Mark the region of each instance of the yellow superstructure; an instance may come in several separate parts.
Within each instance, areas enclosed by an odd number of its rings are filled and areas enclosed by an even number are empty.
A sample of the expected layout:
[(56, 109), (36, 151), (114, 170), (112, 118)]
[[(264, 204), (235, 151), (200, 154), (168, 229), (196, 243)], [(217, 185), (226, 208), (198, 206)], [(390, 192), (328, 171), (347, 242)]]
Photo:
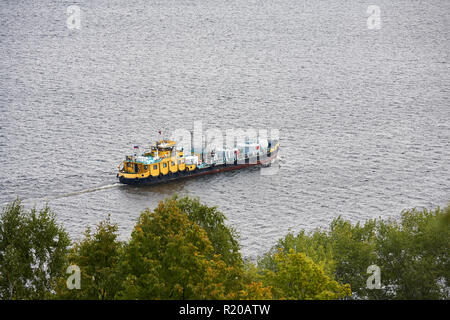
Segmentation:
[(183, 150), (176, 150), (176, 142), (169, 140), (159, 140), (151, 148), (149, 152), (146, 152), (139, 156), (127, 156), (125, 161), (122, 162), (119, 166), (119, 172), (117, 176), (129, 179), (138, 179), (150, 177), (156, 178), (168, 175), (175, 175), (186, 170), (192, 171), (196, 169), (197, 165), (193, 164), (186, 165)]

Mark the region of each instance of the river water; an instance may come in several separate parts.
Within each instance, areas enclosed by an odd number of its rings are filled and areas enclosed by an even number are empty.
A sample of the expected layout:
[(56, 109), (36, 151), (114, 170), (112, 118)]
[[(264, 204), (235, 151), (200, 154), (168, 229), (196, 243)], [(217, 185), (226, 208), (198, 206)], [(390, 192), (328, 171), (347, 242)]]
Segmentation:
[[(93, 226), (110, 213), (113, 221), (118, 223), (122, 240), (128, 238), (141, 210), (155, 207), (159, 201), (173, 194), (197, 196), (205, 203), (218, 206), (239, 233), (243, 254), (251, 258), (263, 253), (288, 232), (327, 226), (338, 215), (355, 222), (373, 218), (397, 217), (403, 208), (444, 206), (450, 198), (450, 105), (449, 100), (450, 2), (446, 0), (418, 1), (259, 0), (218, 1), (157, 0), (21, 1), (2, 0), (0, 4), (0, 160), (0, 203), (4, 204), (20, 196), (26, 206), (41, 206), (48, 202), (72, 237), (78, 239), (87, 226)], [(159, 129), (166, 133), (179, 128), (192, 129), (194, 121), (202, 121), (204, 128), (272, 128), (280, 130), (281, 150), (279, 165), (268, 176), (258, 168), (214, 175), (158, 186), (139, 188), (117, 184), (115, 175), (118, 163), (138, 145), (148, 145), (157, 137)], [(377, 5), (380, 9), (381, 29), (368, 29), (368, 5)], [(79, 29), (69, 29), (67, 7), (76, 4), (81, 12)]]

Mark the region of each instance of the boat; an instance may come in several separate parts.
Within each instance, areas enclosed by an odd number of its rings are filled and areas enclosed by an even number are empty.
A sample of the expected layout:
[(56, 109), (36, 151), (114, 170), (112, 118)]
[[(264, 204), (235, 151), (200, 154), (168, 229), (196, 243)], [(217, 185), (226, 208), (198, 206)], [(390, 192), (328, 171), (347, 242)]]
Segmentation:
[(176, 142), (168, 139), (162, 139), (157, 141), (147, 150), (140, 152), (139, 146), (134, 147), (135, 153), (131, 155), (127, 155), (124, 161), (119, 164), (118, 169), (117, 177), (120, 183), (131, 185), (153, 185), (187, 178), (257, 166), (270, 165), (277, 157), (280, 144), (278, 140), (269, 139), (264, 140), (260, 143), (247, 141), (233, 148), (227, 149), (217, 148), (207, 152), (202, 151), (195, 153), (193, 148), (190, 152), (185, 152), (182, 148), (178, 150)]

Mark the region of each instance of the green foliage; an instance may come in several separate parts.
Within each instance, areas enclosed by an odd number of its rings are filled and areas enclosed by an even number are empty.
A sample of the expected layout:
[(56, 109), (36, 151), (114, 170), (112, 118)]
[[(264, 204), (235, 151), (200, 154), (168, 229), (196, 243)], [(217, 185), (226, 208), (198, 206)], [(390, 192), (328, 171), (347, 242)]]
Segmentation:
[[(215, 208), (204, 205), (197, 199), (174, 197), (161, 201), (156, 209), (143, 211), (127, 243), (118, 241), (118, 227), (107, 218), (98, 225), (94, 233), (88, 228), (83, 238), (67, 250), (70, 243), (67, 233), (55, 223), (55, 217), (48, 207), (26, 211), (17, 200), (3, 209), (0, 218), (0, 299), (42, 299), (46, 298), (67, 299), (349, 299), (450, 299), (449, 287), (450, 207), (432, 211), (415, 209), (403, 211), (399, 220), (374, 220), (353, 224), (339, 217), (333, 221), (328, 230), (318, 229), (309, 233), (302, 231), (295, 235), (290, 233), (259, 259), (257, 265), (242, 260), (235, 230), (227, 225), (225, 216)], [(68, 289), (66, 282), (69, 276), (66, 272), (68, 265), (77, 265), (81, 271), (81, 289)], [(381, 270), (381, 289), (367, 289), (366, 284), (369, 275), (366, 268), (376, 264)]]
[(70, 240), (67, 234), (55, 221), (55, 216), (47, 206), (39, 211), (35, 209), (27, 211), (21, 206), (20, 201), (16, 200), (3, 209), (0, 219), (0, 299), (42, 299), (52, 292), (57, 279), (60, 275)]
[(57, 293), (54, 298), (59, 299), (74, 299), (97, 300), (113, 299), (118, 291), (121, 287), (122, 279), (118, 269), (118, 265), (123, 244), (118, 239), (118, 225), (110, 222), (110, 216), (108, 215), (107, 219), (99, 223), (94, 234), (91, 234), (90, 228), (88, 227), (82, 240), (74, 244), (69, 253), (67, 259), (66, 268), (70, 265), (75, 265), (79, 267), (81, 272), (81, 289), (68, 289), (66, 283), (68, 274), (60, 278), (57, 289)]
[(324, 271), (327, 276), (341, 283), (350, 284), (352, 290), (359, 294), (365, 287), (367, 277), (366, 272), (367, 267), (375, 262), (375, 256), (372, 250), (374, 246), (370, 241), (373, 236), (373, 231), (374, 221), (369, 221), (362, 227), (357, 223), (354, 227), (348, 222), (339, 217), (332, 222), (328, 231), (318, 229), (310, 233), (301, 230), (297, 235), (289, 234), (284, 238), (279, 240), (278, 244), (262, 257), (258, 261), (258, 266), (275, 271), (275, 256), (279, 250), (287, 254), (292, 248), (295, 252), (305, 253), (308, 257)]
[[(450, 244), (449, 224), (450, 206), (444, 210), (438, 209), (431, 211), (424, 210), (420, 211), (415, 209), (403, 211), (400, 221), (391, 220), (385, 221), (370, 220), (363, 224), (358, 223), (354, 225), (340, 217), (332, 222), (328, 231), (318, 230), (307, 234), (303, 231), (296, 236), (289, 234), (258, 261), (258, 267), (276, 272), (276, 255), (280, 251), (285, 254), (293, 250), (300, 253), (304, 253), (323, 269), (326, 275), (341, 283), (349, 283), (353, 293), (352, 298), (359, 299), (449, 299), (449, 275), (450, 269), (448, 251)], [(382, 289), (367, 289), (366, 284), (369, 275), (366, 269), (371, 265), (377, 265), (381, 270)]]
[(176, 202), (177, 207), (188, 216), (189, 220), (195, 223), (205, 231), (214, 249), (214, 254), (221, 255), (222, 260), (229, 264), (240, 264), (242, 260), (240, 252), (239, 253), (240, 247), (237, 234), (235, 230), (224, 223), (226, 219), (223, 213), (218, 211), (217, 207), (211, 207), (201, 204), (199, 200), (186, 197), (179, 199), (175, 196), (173, 198)]
[(331, 222), (330, 230), (328, 235), (335, 264), (335, 279), (341, 282), (350, 284), (355, 297), (363, 298), (367, 296), (366, 282), (369, 275), (367, 275), (367, 268), (371, 265), (376, 264), (376, 255), (374, 242), (375, 236), (375, 220), (369, 220), (363, 225), (357, 222), (355, 226), (340, 217)]
[(376, 241), (376, 250), (378, 257), (377, 264), (381, 267), (384, 289), (380, 291), (377, 298), (390, 299), (449, 299), (449, 281), (450, 265), (449, 261), (450, 231), (448, 218), (450, 206), (443, 210), (438, 208), (434, 211), (423, 210), (419, 211), (415, 209), (403, 211), (400, 221), (380, 221), (377, 228), (378, 234)]
[(312, 259), (308, 257), (303, 253), (296, 252), (291, 248), (288, 253), (280, 251), (274, 254), (275, 267), (275, 271), (269, 270), (263, 270), (263, 283), (272, 287), (273, 297), (277, 299), (290, 299), (309, 300), (313, 299), (328, 300), (342, 298), (351, 294), (350, 286), (341, 284), (327, 276), (321, 267), (314, 263)]
[[(127, 275), (124, 284), (124, 288), (119, 295), (122, 299), (221, 299), (233, 294), (240, 286), (240, 274), (242, 270), (238, 264), (233, 264), (235, 260), (224, 261), (210, 240), (207, 233), (197, 222), (208, 227), (214, 225), (222, 232), (226, 231), (222, 221), (212, 219), (211, 211), (199, 206), (200, 212), (195, 212), (196, 203), (185, 199), (178, 202), (176, 198), (172, 198), (160, 203), (154, 211), (147, 210), (142, 213), (129, 242), (125, 249), (121, 272)], [(229, 241), (221, 234), (218, 241)], [(182, 211), (187, 205), (190, 216)]]
[(258, 259), (258, 266), (261, 268), (267, 269), (275, 271), (276, 267), (275, 254), (277, 254), (280, 250), (287, 254), (292, 248), (297, 252), (303, 252), (325, 271), (326, 275), (333, 276), (336, 268), (331, 245), (326, 232), (317, 229), (314, 233), (307, 234), (303, 229), (295, 236), (294, 234), (290, 233), (278, 241), (277, 245), (270, 250), (264, 255)]

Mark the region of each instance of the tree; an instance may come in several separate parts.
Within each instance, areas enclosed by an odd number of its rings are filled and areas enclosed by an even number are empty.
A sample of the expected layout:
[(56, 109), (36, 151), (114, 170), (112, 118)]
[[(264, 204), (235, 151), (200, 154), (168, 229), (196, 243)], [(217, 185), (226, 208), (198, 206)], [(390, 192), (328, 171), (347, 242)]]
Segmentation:
[(332, 221), (328, 237), (328, 242), (331, 247), (334, 264), (334, 277), (338, 282), (350, 284), (353, 293), (352, 298), (360, 299), (369, 297), (369, 295), (378, 292), (366, 289), (366, 283), (369, 276), (366, 269), (377, 262), (377, 255), (375, 249), (375, 242), (376, 232), (375, 228), (376, 220), (368, 220), (363, 224), (357, 223), (353, 225), (348, 221), (343, 220), (340, 216), (338, 218)]
[(118, 263), (121, 256), (122, 242), (118, 241), (118, 225), (111, 223), (109, 214), (107, 218), (99, 223), (94, 234), (91, 234), (90, 227), (87, 228), (83, 239), (73, 245), (69, 253), (67, 259), (66, 268), (70, 265), (75, 265), (79, 267), (81, 272), (81, 289), (69, 289), (66, 284), (67, 274), (59, 279), (57, 292), (54, 298), (59, 299), (72, 299), (99, 300), (113, 299), (121, 287), (122, 279), (118, 271)]
[(263, 283), (272, 287), (272, 293), (274, 298), (279, 299), (290, 299), (309, 300), (314, 299), (327, 300), (343, 298), (351, 294), (350, 286), (348, 284), (344, 285), (340, 284), (326, 275), (323, 269), (303, 253), (296, 252), (291, 248), (288, 253), (280, 251), (274, 255), (275, 267), (275, 271), (269, 270), (263, 270)]
[(225, 224), (226, 219), (224, 214), (219, 211), (216, 207), (210, 207), (200, 203), (199, 199), (194, 199), (187, 197), (178, 199), (175, 195), (173, 198), (176, 202), (177, 207), (188, 216), (189, 220), (195, 223), (205, 231), (213, 247), (214, 253), (220, 255), (223, 261), (230, 265), (242, 264), (242, 257), (239, 251), (240, 247), (238, 240), (238, 236), (235, 230), (231, 227)]
[(44, 299), (48, 293), (53, 291), (61, 272), (68, 246), (70, 242), (68, 235), (63, 228), (56, 224), (54, 215), (47, 206), (38, 212), (35, 208), (27, 211), (22, 207), (19, 198), (3, 209), (0, 219), (0, 299)]
[[(370, 220), (363, 223), (352, 224), (340, 217), (334, 220), (331, 224), (329, 230), (316, 230), (308, 234), (303, 231), (296, 235), (289, 234), (258, 261), (259, 268), (273, 271), (277, 272), (276, 253), (280, 251), (286, 254), (292, 250), (298, 253), (304, 253), (323, 269), (326, 275), (340, 283), (349, 283), (353, 292), (351, 298), (358, 299), (448, 299), (450, 295), (449, 285), (450, 267), (448, 249), (450, 245), (450, 206), (443, 210), (439, 208), (435, 210), (421, 210), (413, 209), (403, 211), (399, 220)], [(378, 289), (367, 288), (367, 282), (369, 275), (366, 268), (374, 264), (380, 268), (382, 288)]]
[(224, 261), (211, 242), (206, 231), (195, 222), (189, 219), (189, 215), (181, 210), (188, 201), (184, 200), (181, 206), (175, 197), (159, 203), (158, 207), (153, 211), (145, 210), (141, 215), (128, 244), (125, 248), (121, 271), (127, 277), (123, 284), (123, 289), (117, 296), (128, 299), (219, 299), (231, 296), (241, 288), (240, 277), (242, 270), (237, 266)]
[(264, 286), (262, 282), (263, 280), (262, 268), (259, 267), (249, 260), (244, 261), (244, 267), (245, 271), (242, 276), (243, 287), (237, 294), (234, 298), (244, 300), (269, 300), (273, 299), (272, 290), (272, 286)]
[(448, 216), (450, 211), (450, 206), (445, 209), (427, 210), (410, 209), (402, 212), (400, 221), (379, 221), (377, 228), (376, 250), (378, 257), (377, 263), (381, 270), (381, 276), (383, 288), (378, 292), (378, 298), (387, 299), (449, 299), (449, 283), (450, 263), (449, 259), (450, 233)]
[(267, 269), (275, 271), (276, 266), (275, 256), (280, 250), (287, 254), (292, 248), (296, 252), (300, 252), (304, 253), (323, 269), (327, 275), (333, 277), (336, 269), (336, 262), (333, 257), (333, 252), (331, 242), (326, 231), (318, 229), (311, 233), (306, 233), (303, 229), (296, 235), (289, 233), (283, 238), (279, 240), (277, 244), (272, 248), (268, 252), (258, 259), (258, 266), (261, 268)]
[(353, 297), (362, 297), (367, 295), (365, 286), (367, 278), (366, 271), (368, 266), (375, 263), (376, 260), (374, 236), (374, 231), (375, 221), (369, 221), (361, 226), (358, 222), (355, 226), (339, 217), (332, 221), (329, 230), (325, 230), (317, 229), (312, 232), (307, 233), (303, 230), (296, 235), (290, 233), (278, 242), (269, 252), (259, 259), (258, 263), (259, 267), (275, 271), (276, 265), (275, 256), (280, 250), (286, 254), (292, 250), (299, 253), (303, 253), (322, 269), (328, 277), (342, 283), (349, 284), (354, 294)]

